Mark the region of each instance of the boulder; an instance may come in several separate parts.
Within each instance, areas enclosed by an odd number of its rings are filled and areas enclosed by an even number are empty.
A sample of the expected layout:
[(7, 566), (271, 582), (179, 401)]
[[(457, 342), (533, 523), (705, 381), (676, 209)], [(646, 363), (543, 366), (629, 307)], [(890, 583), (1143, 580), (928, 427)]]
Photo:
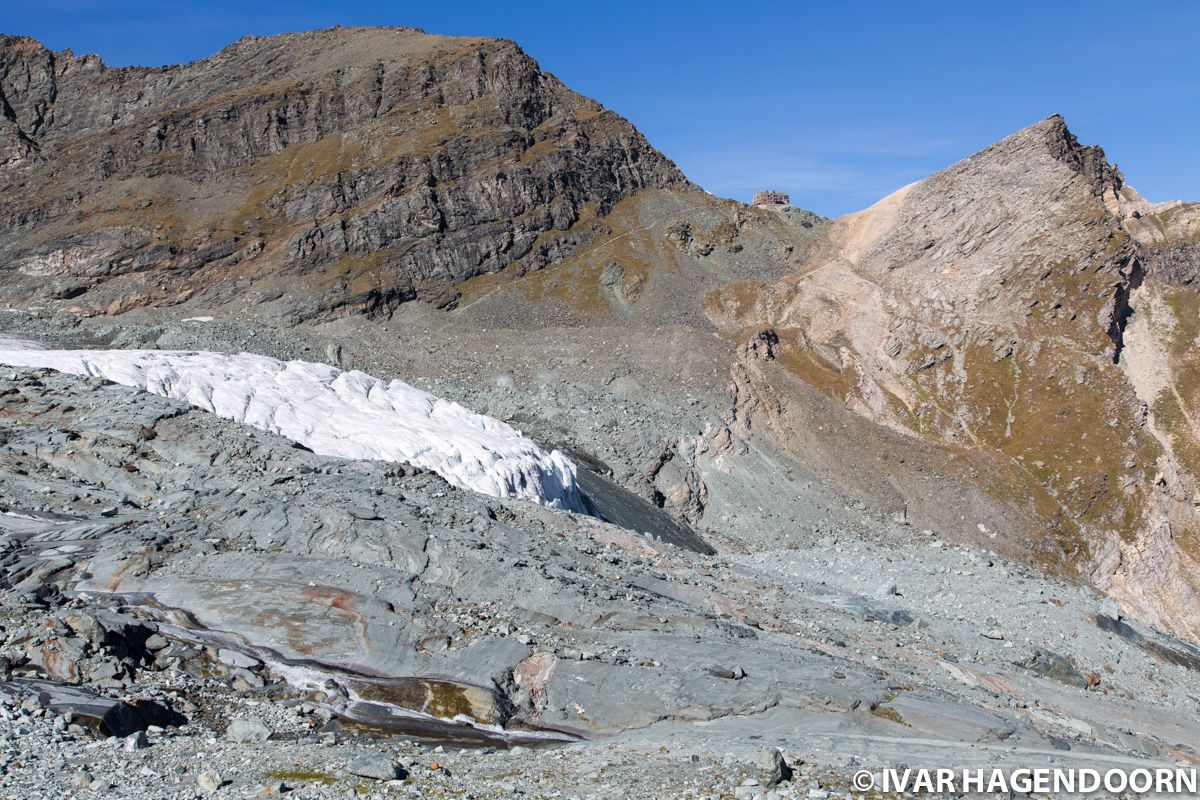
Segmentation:
[(402, 777), (401, 771), (396, 766), (390, 757), (383, 754), (364, 754), (353, 759), (346, 765), (346, 771), (353, 775), (381, 781), (392, 780)]
[(166, 707), (148, 700), (125, 701), (100, 695), (88, 688), (43, 680), (15, 679), (8, 683), (0, 685), (0, 692), (14, 696), (24, 696), (31, 706), (69, 717), (73, 723), (86, 727), (103, 736), (127, 737), (152, 725), (163, 727), (170, 725), (178, 726), (186, 723), (186, 718)]
[(44, 640), (34, 640), (25, 644), (25, 652), (29, 662), (49, 678), (66, 683), (79, 683), (81, 679), (79, 661), (84, 658), (84, 641), (80, 638), (52, 637)]
[(787, 763), (781, 751), (777, 748), (768, 748), (761, 752), (756, 763), (757, 777), (761, 784), (768, 787), (775, 786), (790, 779), (793, 773), (792, 769)]
[(230, 722), (225, 736), (234, 741), (241, 743), (251, 743), (267, 741), (272, 734), (271, 728), (258, 718), (236, 718)]

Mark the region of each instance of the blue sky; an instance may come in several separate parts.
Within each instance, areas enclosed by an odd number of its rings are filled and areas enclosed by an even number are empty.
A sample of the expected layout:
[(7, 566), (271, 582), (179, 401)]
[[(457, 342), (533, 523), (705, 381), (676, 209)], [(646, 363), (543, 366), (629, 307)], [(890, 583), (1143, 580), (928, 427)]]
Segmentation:
[(1135, 187), (1151, 200), (1200, 199), (1200, 157), (1195, 146), (1200, 118), (1200, 2), (1117, 3), (1106, 0), (809, 3), (653, 2), (387, 2), (300, 0), (137, 2), (130, 0), (42, 0), (32, 3), (3, 2), (0, 32), (34, 35), (53, 48), (98, 53), (111, 65), (174, 63), (208, 55), (240, 36), (341, 25), (408, 25), (436, 33), (513, 38), (565, 83), (628, 117), (695, 181), (716, 194), (746, 199), (757, 187), (788, 190), (794, 203), (831, 216), (857, 210), (886, 194), (1052, 113), (1062, 113), (1083, 142), (1101, 144)]

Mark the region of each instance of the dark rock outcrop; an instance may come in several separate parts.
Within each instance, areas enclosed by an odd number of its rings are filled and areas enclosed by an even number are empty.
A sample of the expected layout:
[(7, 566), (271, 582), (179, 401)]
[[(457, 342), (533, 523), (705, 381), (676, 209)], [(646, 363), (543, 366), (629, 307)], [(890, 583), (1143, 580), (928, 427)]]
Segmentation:
[(1054, 115), (1041, 124), (1048, 150), (1054, 158), (1070, 166), (1072, 170), (1084, 176), (1091, 185), (1096, 198), (1103, 196), (1106, 191), (1119, 192), (1124, 184), (1123, 175), (1117, 167), (1107, 161), (1104, 150), (1096, 145), (1081, 145), (1075, 135), (1068, 129), (1062, 116)]

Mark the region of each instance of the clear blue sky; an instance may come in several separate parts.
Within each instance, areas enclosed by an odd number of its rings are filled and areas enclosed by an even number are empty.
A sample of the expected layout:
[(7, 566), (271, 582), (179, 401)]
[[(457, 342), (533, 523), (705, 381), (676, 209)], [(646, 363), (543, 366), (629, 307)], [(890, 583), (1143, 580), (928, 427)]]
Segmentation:
[(1101, 144), (1134, 185), (1150, 200), (1200, 199), (1200, 2), (1120, 2), (1081, 0), (978, 2), (690, 2), (450, 2), (277, 0), (153, 0), (2, 0), (0, 32), (34, 35), (52, 48), (98, 53), (111, 65), (174, 63), (208, 55), (240, 36), (342, 25), (409, 25), (435, 33), (498, 36), (515, 40), (565, 83), (628, 117), (695, 181), (716, 194), (746, 199), (758, 187), (790, 191), (793, 202), (831, 216), (855, 210), (1042, 117), (1061, 112), (1083, 142)]

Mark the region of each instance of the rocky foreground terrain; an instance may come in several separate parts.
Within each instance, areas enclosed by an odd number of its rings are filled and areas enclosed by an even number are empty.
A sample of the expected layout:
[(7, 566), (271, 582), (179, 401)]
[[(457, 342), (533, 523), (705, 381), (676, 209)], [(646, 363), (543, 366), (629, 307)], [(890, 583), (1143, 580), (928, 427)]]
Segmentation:
[(510, 43), (390, 30), (338, 29), (240, 42), (194, 65), (118, 70), (20, 38), (0, 38), (0, 299), (0, 336), (52, 348), (233, 352), (320, 362), (402, 381), (501, 420), (573, 460), (587, 513), (469, 491), (410, 463), (337, 458), (193, 406), (93, 377), (0, 365), (0, 796), (11, 797), (848, 797), (857, 769), (984, 766), (1152, 767), (1196, 764), (1200, 667), (1196, 595), (1195, 287), (1200, 216), (1193, 204), (1146, 204), (1097, 148), (1080, 145), (1058, 117), (1042, 121), (858, 214), (831, 221), (795, 208), (761, 209), (711, 197), (692, 185), (623, 119), (566, 89)]
[[(183, 797), (292, 790), (299, 797), (343, 796), (348, 792), (448, 797), (557, 796), (747, 797), (845, 795), (854, 768), (889, 763), (1157, 765), (1194, 760), (1200, 650), (1130, 620), (1094, 591), (1051, 581), (983, 549), (969, 548), (847, 506), (847, 523), (827, 533), (804, 527), (779, 546), (751, 553), (697, 554), (591, 518), (454, 490), (434, 475), (374, 462), (333, 462), (187, 406), (95, 380), (34, 371), (4, 374), (0, 390), (4, 462), (5, 640), (3, 790), (13, 797)], [(776, 787), (757, 760), (778, 747), (799, 776)]]

